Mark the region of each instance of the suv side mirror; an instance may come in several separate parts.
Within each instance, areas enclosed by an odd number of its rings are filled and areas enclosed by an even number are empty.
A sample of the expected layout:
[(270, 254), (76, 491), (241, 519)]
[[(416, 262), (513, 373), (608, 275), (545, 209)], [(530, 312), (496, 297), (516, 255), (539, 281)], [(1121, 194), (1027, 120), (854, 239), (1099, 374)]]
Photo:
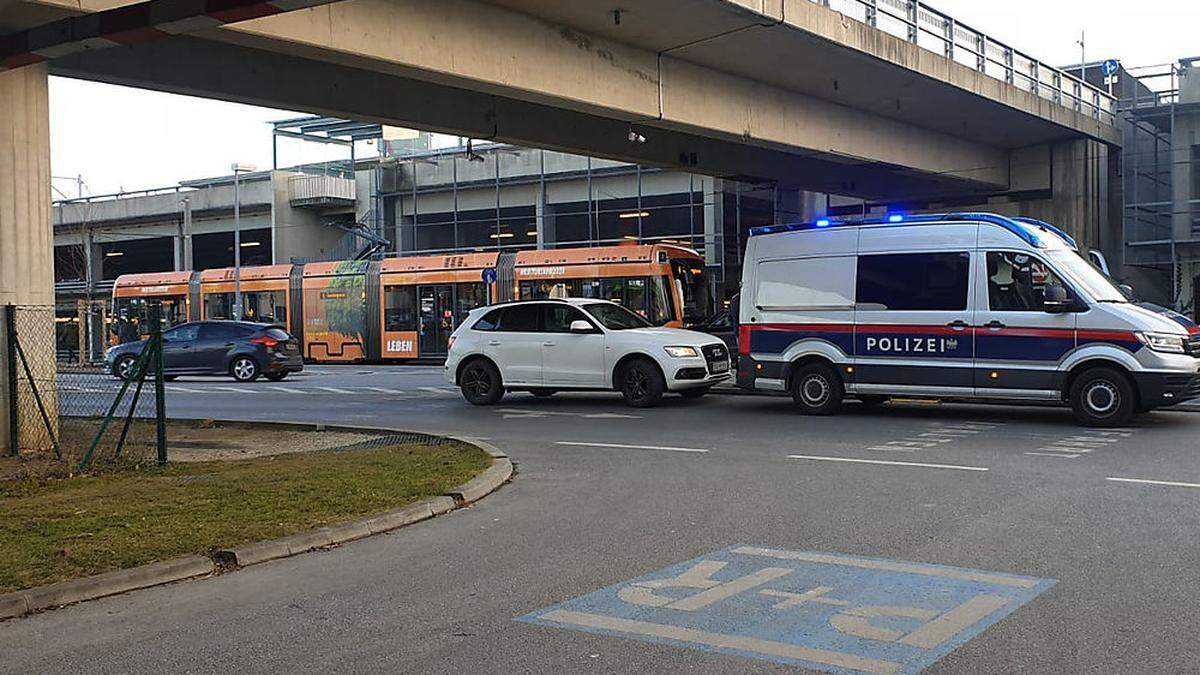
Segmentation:
[(571, 322), (569, 329), (571, 333), (592, 333), (594, 330), (591, 324), (584, 320), (576, 320)]
[(1065, 287), (1056, 285), (1047, 285), (1044, 290), (1044, 296), (1043, 303), (1044, 311), (1048, 313), (1064, 313), (1070, 311), (1073, 304)]

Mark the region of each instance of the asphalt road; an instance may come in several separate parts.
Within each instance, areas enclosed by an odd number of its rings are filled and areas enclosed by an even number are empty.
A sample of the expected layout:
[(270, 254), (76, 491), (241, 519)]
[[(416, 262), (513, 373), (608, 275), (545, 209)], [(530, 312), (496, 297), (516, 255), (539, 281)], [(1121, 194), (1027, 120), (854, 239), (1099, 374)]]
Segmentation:
[[(1200, 633), (1200, 443), (1200, 413), (1166, 412), (1146, 416), (1128, 429), (1105, 433), (1078, 428), (1065, 409), (899, 403), (872, 410), (850, 405), (841, 417), (811, 418), (792, 414), (788, 399), (738, 396), (670, 397), (656, 410), (626, 409), (615, 394), (574, 394), (545, 399), (514, 393), (492, 408), (469, 407), (430, 367), (353, 367), (317, 367), (279, 384), (184, 378), (168, 386), (171, 416), (359, 423), (487, 438), (519, 463), (515, 481), (473, 507), (388, 535), (210, 578), (137, 592), (0, 624), (0, 672), (326, 671), (461, 672), (797, 672), (797, 665), (747, 657), (735, 648), (704, 643), (712, 633), (772, 635), (773, 643), (806, 640), (805, 623), (840, 609), (811, 604), (778, 612), (752, 591), (679, 618), (680, 624), (704, 632), (649, 641), (532, 623), (515, 619), (643, 575), (671, 576), (658, 571), (738, 545), (959, 567), (1056, 582), (975, 636), (962, 632), (954, 649), (931, 650), (927, 672), (1199, 672), (1197, 637)], [(872, 605), (937, 605), (941, 572), (899, 575)], [(828, 597), (866, 598), (872, 581), (847, 577)], [(898, 635), (913, 629), (912, 619), (870, 619)], [(879, 639), (867, 646), (896, 657), (899, 640)], [(619, 610), (597, 599), (589, 611), (609, 615)], [(687, 593), (656, 591), (676, 599)]]

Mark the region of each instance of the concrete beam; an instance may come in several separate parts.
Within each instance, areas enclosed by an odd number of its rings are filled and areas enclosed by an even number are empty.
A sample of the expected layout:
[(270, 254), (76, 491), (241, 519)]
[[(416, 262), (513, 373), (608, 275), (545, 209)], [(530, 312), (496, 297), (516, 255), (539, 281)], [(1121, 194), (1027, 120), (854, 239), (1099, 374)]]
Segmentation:
[[(929, 195), (994, 192), (1007, 186), (1007, 157), (1003, 154), (1005, 184), (965, 180), (955, 175), (925, 172), (879, 162), (834, 157), (825, 153), (805, 153), (704, 135), (691, 131), (636, 125), (648, 139), (644, 144), (628, 142), (629, 121), (337, 64), (194, 38), (184, 37), (120, 50), (108, 50), (65, 58), (52, 63), (55, 74), (280, 108), (498, 140), (523, 145), (687, 171), (752, 182), (768, 181), (820, 191), (884, 199)], [(974, 165), (997, 161), (990, 151)]]

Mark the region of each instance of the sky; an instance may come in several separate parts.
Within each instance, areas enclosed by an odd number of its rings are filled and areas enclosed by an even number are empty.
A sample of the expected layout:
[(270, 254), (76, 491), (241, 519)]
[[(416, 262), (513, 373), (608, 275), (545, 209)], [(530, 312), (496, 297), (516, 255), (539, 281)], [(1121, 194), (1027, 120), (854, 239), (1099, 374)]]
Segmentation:
[[(82, 177), (84, 196), (172, 186), (180, 181), (228, 174), (232, 162), (247, 163), (263, 169), (271, 167), (270, 121), (290, 117), (296, 113), (62, 78), (50, 79), (52, 166), (56, 198), (78, 195), (77, 177)], [(1200, 0), (926, 0), (927, 5), (1053, 66), (1080, 62), (1079, 32), (1084, 31), (1087, 61), (1117, 58), (1127, 67), (1157, 65), (1200, 54)], [(348, 156), (345, 150), (281, 138), (279, 163), (283, 166)]]

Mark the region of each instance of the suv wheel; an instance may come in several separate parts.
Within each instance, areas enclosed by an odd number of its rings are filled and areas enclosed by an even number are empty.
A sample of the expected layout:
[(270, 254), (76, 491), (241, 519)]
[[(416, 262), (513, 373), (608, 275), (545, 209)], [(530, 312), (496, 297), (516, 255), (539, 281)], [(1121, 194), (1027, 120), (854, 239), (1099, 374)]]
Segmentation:
[(833, 369), (823, 364), (813, 363), (800, 368), (791, 378), (791, 392), (795, 403), (803, 414), (814, 415), (832, 415), (840, 410), (844, 395), (844, 389), (841, 379)]
[(258, 363), (248, 356), (240, 356), (234, 358), (230, 366), (230, 373), (234, 379), (240, 382), (248, 382), (256, 380), (260, 375)]
[(643, 408), (656, 406), (661, 399), (666, 386), (663, 376), (657, 366), (647, 360), (640, 359), (630, 363), (624, 367), (618, 380), (619, 388), (627, 404), (632, 407)]
[(138, 357), (131, 355), (126, 355), (119, 358), (113, 365), (113, 375), (118, 378), (123, 380), (130, 381), (137, 377), (136, 369)]
[(1086, 371), (1076, 378), (1069, 394), (1073, 410), (1078, 420), (1084, 425), (1094, 427), (1119, 427), (1128, 424), (1139, 407), (1136, 394), (1130, 381), (1121, 373), (1109, 368), (1094, 368)]
[(492, 405), (499, 401), (504, 393), (503, 385), (499, 371), (491, 362), (481, 359), (476, 359), (467, 365), (459, 378), (460, 388), (465, 399), (473, 405)]

